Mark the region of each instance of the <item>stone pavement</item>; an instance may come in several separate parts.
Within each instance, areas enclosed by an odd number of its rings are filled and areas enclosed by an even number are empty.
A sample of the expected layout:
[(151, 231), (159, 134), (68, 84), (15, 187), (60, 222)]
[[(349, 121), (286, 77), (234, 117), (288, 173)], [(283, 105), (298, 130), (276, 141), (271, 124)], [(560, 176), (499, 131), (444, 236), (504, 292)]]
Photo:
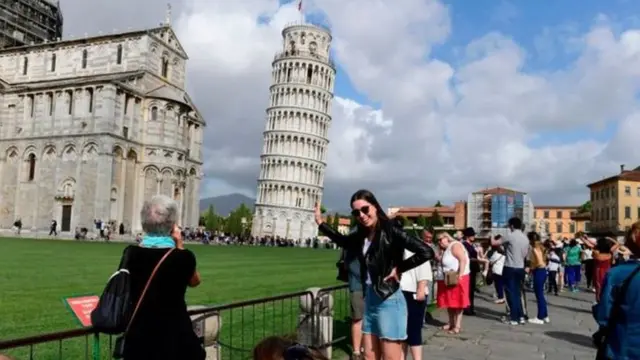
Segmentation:
[[(543, 325), (530, 324), (515, 326), (504, 324), (500, 321), (505, 312), (505, 305), (494, 304), (491, 293), (493, 287), (484, 287), (476, 297), (476, 308), (477, 316), (463, 316), (463, 331), (458, 335), (450, 335), (440, 329), (440, 326), (428, 325), (424, 332), (425, 342), (423, 359), (452, 360), (513, 360), (545, 359), (550, 360), (594, 360), (596, 351), (591, 342), (591, 335), (595, 330), (596, 325), (591, 314), (591, 307), (595, 297), (591, 292), (572, 293), (564, 292), (559, 295), (547, 297), (549, 313), (551, 323)], [(527, 295), (529, 316), (535, 316), (537, 311), (534, 295), (530, 291)], [(436, 322), (447, 319), (446, 312), (439, 310), (433, 314)]]

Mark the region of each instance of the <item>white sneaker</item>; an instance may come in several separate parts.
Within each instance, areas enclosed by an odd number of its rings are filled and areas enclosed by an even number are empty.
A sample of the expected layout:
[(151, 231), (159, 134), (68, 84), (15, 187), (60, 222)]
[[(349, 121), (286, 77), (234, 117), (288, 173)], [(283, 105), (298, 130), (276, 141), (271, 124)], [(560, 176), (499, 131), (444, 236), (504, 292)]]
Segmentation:
[(545, 322), (546, 321), (536, 318), (531, 318), (527, 321), (529, 321), (529, 323), (534, 324), (544, 324)]
[(510, 321), (509, 324), (513, 326), (516, 326), (520, 324), (519, 322), (515, 321)]
[(543, 319), (544, 323), (550, 323), (550, 319), (551, 318), (547, 317)]
[(526, 319), (524, 318), (520, 318), (519, 324), (520, 323), (522, 325), (526, 324)]

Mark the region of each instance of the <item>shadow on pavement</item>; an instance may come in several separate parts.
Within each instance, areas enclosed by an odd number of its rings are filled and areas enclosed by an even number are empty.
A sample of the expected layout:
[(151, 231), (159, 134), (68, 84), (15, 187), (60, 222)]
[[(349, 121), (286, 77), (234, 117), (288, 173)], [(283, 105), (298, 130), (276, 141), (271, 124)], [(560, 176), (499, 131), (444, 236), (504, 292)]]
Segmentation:
[(576, 307), (572, 307), (563, 305), (556, 304), (549, 302), (547, 302), (548, 306), (552, 306), (554, 307), (563, 309), (574, 312), (579, 312), (587, 314), (592, 314), (592, 311), (589, 309), (585, 309)]
[(558, 339), (577, 345), (589, 348), (594, 348), (591, 336), (566, 332), (558, 331), (548, 331), (544, 334), (552, 338)]
[(505, 317), (505, 312), (503, 311), (499, 311), (489, 308), (481, 306), (475, 306), (476, 316), (477, 317), (489, 320), (500, 320), (504, 315)]

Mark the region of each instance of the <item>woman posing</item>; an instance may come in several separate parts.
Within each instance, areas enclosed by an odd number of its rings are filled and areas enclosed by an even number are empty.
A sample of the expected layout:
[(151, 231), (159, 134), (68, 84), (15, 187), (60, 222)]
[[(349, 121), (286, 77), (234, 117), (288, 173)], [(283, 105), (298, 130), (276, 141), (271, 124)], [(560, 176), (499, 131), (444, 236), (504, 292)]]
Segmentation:
[[(402, 346), (407, 337), (407, 305), (400, 287), (400, 275), (426, 262), (434, 257), (434, 252), (428, 245), (416, 238), (409, 236), (401, 229), (393, 225), (372, 193), (367, 190), (358, 190), (351, 198), (350, 203), (353, 217), (357, 220), (356, 230), (348, 235), (342, 235), (324, 223), (319, 202), (315, 209), (315, 220), (319, 226), (319, 230), (340, 247), (355, 250), (360, 254), (361, 278), (365, 291), (365, 307), (362, 326), (365, 355), (366, 360), (399, 360), (403, 358)], [(405, 249), (415, 254), (406, 259), (404, 257)]]
[[(441, 262), (441, 278), (438, 282), (437, 299), (438, 307), (447, 309), (448, 313), (448, 323), (442, 329), (452, 334), (460, 334), (461, 328), (463, 310), (470, 305), (470, 262), (469, 257), (465, 248), (461, 242), (454, 239), (446, 232), (438, 234), (438, 244), (443, 251)], [(451, 281), (454, 277), (458, 281)]]
[(545, 258), (545, 249), (539, 234), (535, 232), (528, 233), (528, 237), (531, 245), (530, 256), (530, 271), (533, 281), (533, 286), (538, 309), (536, 318), (530, 318), (528, 322), (535, 324), (543, 324), (549, 322), (547, 307), (547, 303), (545, 297), (544, 288), (547, 276), (547, 262)]
[(590, 238), (584, 237), (583, 242), (586, 246), (594, 249), (592, 254), (594, 261), (594, 275), (593, 280), (595, 291), (596, 304), (600, 301), (600, 296), (603, 282), (606, 274), (611, 268), (613, 260), (613, 255), (617, 252), (619, 245), (613, 238), (603, 237), (596, 240)]

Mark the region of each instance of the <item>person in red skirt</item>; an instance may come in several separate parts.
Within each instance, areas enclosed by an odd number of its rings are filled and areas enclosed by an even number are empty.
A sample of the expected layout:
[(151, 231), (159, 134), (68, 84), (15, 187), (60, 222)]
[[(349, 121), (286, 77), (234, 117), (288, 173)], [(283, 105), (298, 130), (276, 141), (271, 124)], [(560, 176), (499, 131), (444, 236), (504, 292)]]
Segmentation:
[[(437, 295), (437, 301), (438, 307), (447, 309), (448, 315), (448, 322), (442, 329), (452, 334), (459, 334), (461, 329), (463, 310), (470, 305), (469, 287), (470, 283), (470, 265), (469, 256), (465, 248), (461, 242), (454, 239), (446, 232), (438, 234), (438, 245), (443, 251), (438, 271), (441, 273), (441, 279), (438, 280)], [(448, 276), (451, 279), (452, 275), (447, 276), (448, 272), (450, 274), (457, 274), (457, 282), (448, 284), (445, 280)]]
[(606, 274), (611, 267), (613, 260), (613, 255), (619, 247), (618, 243), (615, 239), (608, 237), (600, 238), (596, 240), (583, 236), (582, 239), (585, 246), (593, 249), (593, 254), (592, 254), (594, 263), (593, 272), (594, 270), (593, 280), (595, 291), (596, 304), (600, 301), (600, 296), (603, 282)]

